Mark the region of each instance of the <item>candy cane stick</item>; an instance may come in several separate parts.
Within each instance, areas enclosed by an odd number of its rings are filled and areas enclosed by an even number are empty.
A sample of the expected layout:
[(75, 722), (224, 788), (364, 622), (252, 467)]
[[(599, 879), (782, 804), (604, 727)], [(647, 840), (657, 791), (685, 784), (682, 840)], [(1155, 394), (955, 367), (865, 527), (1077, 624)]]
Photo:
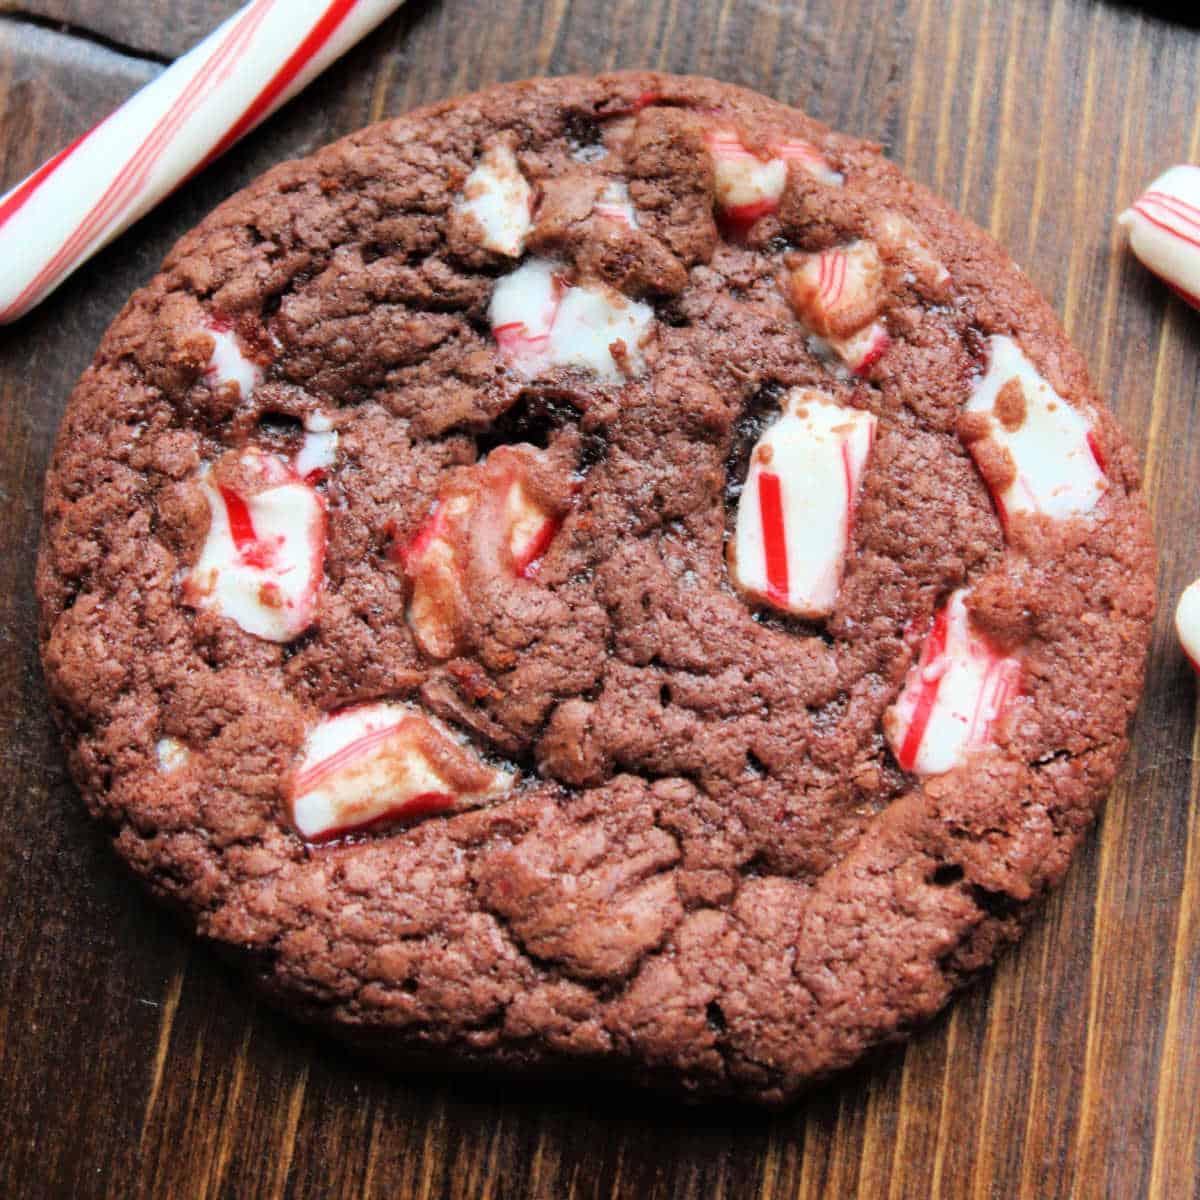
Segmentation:
[(119, 108), (0, 199), (0, 323), (13, 321), (35, 306), (77, 268), (182, 183), (258, 125), (399, 6), (404, 0), (254, 0)]

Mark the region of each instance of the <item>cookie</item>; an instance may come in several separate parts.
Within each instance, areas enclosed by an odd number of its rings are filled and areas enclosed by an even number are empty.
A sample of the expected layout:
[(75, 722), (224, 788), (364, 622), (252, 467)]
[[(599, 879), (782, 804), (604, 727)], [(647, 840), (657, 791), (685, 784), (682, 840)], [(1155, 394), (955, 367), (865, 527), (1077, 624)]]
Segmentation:
[(620, 73), (508, 85), (388, 121), (270, 172), (187, 235), (115, 321), (69, 403), (48, 477), (38, 584), (46, 677), (78, 787), (137, 876), (242, 961), (255, 984), (289, 1011), (393, 1062), (619, 1075), (694, 1095), (734, 1094), (773, 1103), (914, 1028), (1017, 937), (1085, 834), (1120, 762), (1140, 690), (1153, 603), (1154, 555), (1134, 457), (1047, 306), (993, 242), (862, 143), (756, 94), (703, 79)]

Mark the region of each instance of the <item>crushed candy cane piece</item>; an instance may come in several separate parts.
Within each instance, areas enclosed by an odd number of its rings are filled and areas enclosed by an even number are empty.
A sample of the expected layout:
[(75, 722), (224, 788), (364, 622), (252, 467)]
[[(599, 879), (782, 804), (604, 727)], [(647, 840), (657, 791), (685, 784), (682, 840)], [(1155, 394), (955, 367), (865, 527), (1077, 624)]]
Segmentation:
[(233, 330), (228, 326), (218, 321), (212, 321), (205, 328), (205, 332), (213, 339), (213, 350), (204, 375), (205, 382), (215, 390), (229, 384), (237, 384), (242, 402), (247, 402), (262, 379), (262, 368), (245, 355)]
[(914, 277), (935, 292), (943, 291), (951, 281), (950, 273), (943, 263), (936, 257), (922, 233), (910, 219), (892, 210), (885, 210), (875, 221), (876, 240), (886, 256), (900, 259), (911, 265)]
[(597, 215), (616, 222), (632, 229), (637, 229), (639, 225), (627, 185), (621, 181), (614, 180), (606, 183), (599, 193), (593, 211)]
[(561, 524), (561, 518), (539, 505), (530, 495), (528, 472), (541, 453), (529, 447), (502, 446), (492, 451), (484, 462), (445, 487), (431, 513), (411, 541), (396, 553), (413, 585), (407, 617), (417, 644), (429, 657), (445, 659), (458, 652), (466, 613), (466, 578), (470, 553), (486, 553), (490, 560), (482, 566), (488, 574), (514, 579), (531, 579)]
[(329, 417), (317, 411), (307, 416), (304, 423), (305, 431), (300, 449), (293, 460), (293, 469), (300, 478), (311, 483), (320, 482), (332, 468), (336, 459), (338, 443), (338, 435)]
[(1200, 309), (1200, 166), (1183, 164), (1172, 167), (1153, 181), (1149, 187), (1118, 219), (1118, 224), (1128, 231), (1130, 246), (1137, 258), (1191, 306)]
[(723, 216), (738, 225), (748, 226), (760, 217), (776, 211), (787, 182), (787, 163), (780, 157), (763, 158), (746, 149), (735, 131), (723, 129), (709, 132), (705, 139), (713, 162), (716, 202)]
[(829, 186), (841, 186), (844, 182), (844, 176), (832, 167), (828, 160), (810, 143), (793, 139), (773, 146), (773, 152), (787, 163), (795, 163), (808, 174), (818, 181)]
[(213, 472), (207, 467), (198, 480), (210, 511), (210, 526), (199, 559), (182, 580), (182, 595), (185, 605), (217, 612), (254, 636), (277, 643), (289, 642), (313, 623), (323, 580), (326, 514), (322, 497), (280, 458), (260, 451), (248, 450), (241, 453), (241, 468), (255, 478), (256, 489), (248, 496), (213, 482)]
[(1067, 403), (1035, 369), (1014, 340), (998, 334), (988, 340), (988, 367), (966, 404), (959, 430), (990, 490), (1004, 526), (1014, 513), (1041, 513), (1056, 519), (1090, 511), (1108, 487), (1103, 456), (1088, 417)]
[(524, 252), (526, 240), (532, 227), (533, 190), (521, 171), (511, 147), (505, 141), (495, 143), (484, 153), (464, 184), (460, 210), (472, 216), (482, 233), (482, 244), (485, 248), (512, 258), (519, 258)]
[(530, 380), (558, 367), (585, 369), (605, 381), (615, 381), (640, 373), (645, 366), (641, 348), (654, 322), (653, 309), (601, 284), (570, 286), (563, 282), (554, 263), (534, 258), (497, 282), (490, 308), (491, 328), (502, 353), (517, 374)]
[(1176, 631), (1182, 647), (1193, 667), (1200, 673), (1200, 580), (1196, 580), (1183, 591), (1176, 609), (1175, 618)]
[(184, 744), (171, 737), (163, 737), (156, 744), (156, 757), (160, 771), (165, 774), (172, 774), (186, 766), (190, 758), (190, 752)]
[(796, 316), (855, 374), (865, 375), (889, 348), (890, 338), (879, 316), (884, 303), (882, 263), (874, 244), (861, 240), (816, 254), (788, 256), (782, 280), (783, 290)]
[(756, 601), (804, 618), (818, 618), (831, 613), (839, 590), (852, 531), (856, 501), (878, 424), (873, 414), (833, 403), (822, 393), (811, 389), (793, 389), (785, 399), (781, 416), (764, 433), (751, 454), (748, 474), (739, 503), (735, 533), (728, 545), (729, 572), (736, 588)]
[(939, 775), (965, 763), (968, 752), (991, 746), (994, 725), (1021, 689), (1021, 663), (1017, 656), (1000, 654), (972, 624), (965, 602), (967, 589), (958, 589), (936, 614), (918, 660), (910, 669), (897, 701), (884, 715), (884, 730), (900, 768), (919, 775)]
[(398, 821), (472, 808), (510, 792), (516, 781), (515, 772), (487, 766), (472, 747), (453, 734), (442, 722), (404, 703), (381, 702), (353, 707), (321, 718), (309, 734), (290, 789), (291, 820), (302, 837), (311, 842), (326, 841)]

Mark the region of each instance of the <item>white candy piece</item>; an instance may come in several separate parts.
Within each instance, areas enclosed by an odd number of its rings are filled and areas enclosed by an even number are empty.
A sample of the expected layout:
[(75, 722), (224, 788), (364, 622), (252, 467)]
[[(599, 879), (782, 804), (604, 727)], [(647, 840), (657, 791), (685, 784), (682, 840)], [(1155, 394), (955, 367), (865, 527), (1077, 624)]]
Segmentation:
[(884, 730), (900, 768), (919, 775), (939, 775), (965, 763), (968, 752), (990, 746), (992, 728), (1020, 688), (1021, 663), (1016, 657), (1000, 655), (972, 628), (965, 602), (967, 589), (958, 589), (935, 616), (933, 626), (895, 704), (884, 715)]
[(799, 617), (818, 618), (831, 613), (839, 590), (852, 529), (855, 504), (873, 442), (877, 421), (873, 414), (831, 403), (821, 392), (795, 388), (786, 396), (781, 417), (767, 429), (751, 453), (749, 472), (740, 499), (734, 536), (729, 549), (729, 568), (736, 587), (754, 599)]
[(764, 160), (746, 149), (735, 131), (725, 129), (709, 133), (706, 138), (713, 164), (716, 202), (728, 217), (736, 221), (748, 223), (776, 209), (787, 183), (787, 164), (781, 157), (773, 157)]
[(736, 130), (724, 128), (708, 132), (705, 137), (714, 168), (714, 186), (717, 204), (724, 218), (738, 226), (747, 227), (760, 217), (776, 211), (787, 183), (789, 163), (794, 163), (812, 177), (829, 186), (841, 186), (843, 178), (814, 147), (803, 141), (789, 141), (771, 146), (769, 157), (763, 158), (745, 148)]
[(1128, 231), (1130, 247), (1139, 260), (1193, 307), (1200, 309), (1200, 165), (1176, 165), (1160, 175), (1128, 210), (1119, 215), (1118, 224)]
[(523, 254), (527, 237), (532, 227), (533, 190), (521, 172), (512, 149), (504, 142), (497, 142), (486, 151), (465, 182), (460, 209), (472, 216), (482, 231), (482, 244), (486, 249), (517, 259)]
[(214, 390), (230, 383), (237, 385), (243, 402), (247, 402), (262, 379), (262, 369), (244, 354), (235, 334), (226, 327), (216, 324), (210, 324), (204, 329), (214, 341), (214, 348), (204, 375), (205, 382)]
[(1196, 670), (1200, 673), (1200, 580), (1196, 580), (1182, 593), (1176, 609), (1175, 618), (1176, 629), (1182, 648)]
[(160, 771), (164, 774), (172, 774), (186, 766), (190, 758), (190, 752), (184, 744), (171, 737), (165, 737), (156, 742), (156, 755)]
[(988, 340), (988, 368), (964, 408), (967, 413), (987, 414), (987, 437), (972, 441), (969, 447), (982, 466), (982, 444), (989, 441), (1007, 453), (1013, 465), (1012, 479), (999, 491), (988, 480), (1003, 523), (1014, 513), (1040, 513), (1058, 519), (1090, 511), (1108, 487), (1100, 452), (1087, 417), (1069, 405), (1034, 368), (1014, 340), (997, 334)]
[(484, 803), (511, 790), (516, 779), (512, 772), (486, 767), (473, 750), (453, 735), (440, 721), (406, 704), (382, 702), (358, 706), (322, 718), (309, 734), (290, 792), (291, 817), (299, 833), (309, 841), (322, 841), (401, 819), (455, 811)]
[[(641, 348), (654, 322), (653, 309), (600, 284), (570, 287), (560, 281), (554, 263), (534, 258), (497, 282), (490, 308), (491, 327), (501, 350), (516, 373), (530, 380), (556, 367), (584, 368), (606, 382), (625, 378), (623, 367), (635, 376), (645, 368)], [(626, 346), (620, 367), (611, 350), (618, 339)]]
[(609, 181), (600, 192), (593, 210), (595, 214), (617, 222), (631, 229), (639, 228), (636, 212), (631, 200), (627, 185), (621, 181)]
[(248, 633), (271, 642), (287, 643), (306, 630), (314, 619), (323, 575), (325, 540), (325, 507), (318, 493), (275, 456), (248, 449), (243, 455), (242, 464), (260, 475), (267, 488), (248, 498), (213, 484), (207, 468), (199, 481), (210, 510), (210, 526), (199, 560), (183, 580), (183, 599), (191, 606), (219, 613)]
[(317, 412), (308, 415), (305, 420), (305, 432), (301, 446), (293, 461), (293, 469), (300, 478), (309, 482), (315, 482), (324, 477), (332, 468), (336, 459), (338, 444), (338, 433), (333, 429), (331, 419), (323, 413)]

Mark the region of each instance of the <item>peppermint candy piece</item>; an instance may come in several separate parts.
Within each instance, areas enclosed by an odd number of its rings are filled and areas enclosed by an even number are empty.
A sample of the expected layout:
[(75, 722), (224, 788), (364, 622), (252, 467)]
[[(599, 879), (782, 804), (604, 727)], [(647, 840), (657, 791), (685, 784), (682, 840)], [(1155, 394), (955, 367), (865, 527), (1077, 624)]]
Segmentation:
[(526, 240), (532, 226), (533, 191), (521, 171), (511, 147), (506, 142), (497, 142), (486, 151), (465, 182), (459, 209), (473, 217), (482, 234), (481, 243), (485, 248), (509, 257), (518, 258), (523, 254)]
[(548, 261), (534, 258), (497, 282), (490, 308), (492, 330), (502, 354), (519, 377), (533, 379), (557, 368), (576, 368), (613, 382), (641, 373), (645, 365), (641, 349), (654, 323), (654, 310), (602, 284), (571, 286), (563, 281), (557, 267)]
[(820, 253), (788, 258), (782, 286), (795, 314), (821, 341), (821, 347), (826, 347), (855, 374), (865, 374), (887, 350), (890, 339), (883, 324), (877, 319), (884, 303), (882, 263), (874, 244), (861, 240)]
[(231, 326), (214, 318), (205, 326), (204, 331), (213, 340), (213, 349), (203, 376), (205, 383), (215, 391), (230, 385), (236, 385), (242, 402), (248, 401), (261, 381), (263, 373), (261, 367), (246, 355)]
[(1177, 635), (1185, 653), (1194, 668), (1200, 673), (1200, 580), (1196, 580), (1182, 593), (1175, 612), (1175, 623)]
[(627, 184), (617, 179), (605, 184), (598, 194), (593, 210), (594, 215), (611, 220), (630, 229), (639, 228), (636, 212), (631, 200)]
[(254, 449), (242, 453), (240, 466), (254, 481), (254, 489), (248, 495), (213, 482), (213, 473), (206, 468), (199, 481), (210, 510), (210, 527), (199, 559), (182, 581), (182, 602), (192, 607), (217, 612), (250, 634), (271, 642), (286, 643), (303, 633), (315, 619), (324, 570), (326, 513), (322, 497), (280, 458)]
[(735, 130), (723, 128), (706, 133), (705, 138), (713, 164), (716, 202), (723, 221), (737, 229), (746, 229), (761, 217), (776, 211), (787, 183), (789, 162), (793, 164), (826, 185), (839, 186), (844, 179), (813, 146), (800, 140), (793, 140), (775, 145), (765, 157), (748, 150)]
[(854, 508), (878, 423), (871, 413), (834, 404), (818, 391), (795, 388), (785, 399), (781, 417), (767, 429), (751, 453), (748, 476), (739, 503), (735, 532), (727, 551), (730, 576), (736, 587), (750, 598), (796, 616), (815, 619), (831, 613), (841, 582), (853, 525)]
[(1130, 208), (1118, 216), (1118, 224), (1128, 231), (1130, 246), (1137, 258), (1192, 307), (1200, 309), (1200, 165), (1176, 165), (1158, 177)]
[(437, 719), (405, 704), (384, 702), (353, 707), (322, 718), (310, 732), (290, 787), (289, 804), (293, 825), (308, 842), (323, 842), (397, 821), (472, 808), (511, 791), (516, 779), (514, 772), (486, 766), (476, 752)]
[(935, 616), (917, 663), (910, 669), (897, 701), (884, 715), (884, 730), (900, 768), (919, 775), (939, 775), (965, 763), (968, 753), (992, 745), (992, 729), (1020, 689), (1021, 663), (1017, 657), (998, 653), (982, 634), (973, 629), (965, 602), (967, 589), (956, 590)]
[(976, 385), (959, 422), (960, 433), (990, 490), (1004, 526), (1014, 513), (1039, 513), (1058, 519), (1091, 511), (1108, 487), (1103, 456), (1088, 417), (1067, 403), (1035, 369), (1013, 339), (998, 334), (988, 340), (988, 369)]
[(430, 515), (407, 546), (397, 553), (413, 586), (407, 616), (417, 644), (425, 654), (442, 660), (457, 653), (467, 615), (466, 586), (468, 559), (472, 552), (486, 552), (491, 560), (477, 564), (486, 572), (509, 579), (531, 579), (561, 524), (560, 518), (544, 509), (531, 497), (526, 475), (537, 452), (527, 447), (505, 447), (496, 448), (482, 465), (445, 488)]

